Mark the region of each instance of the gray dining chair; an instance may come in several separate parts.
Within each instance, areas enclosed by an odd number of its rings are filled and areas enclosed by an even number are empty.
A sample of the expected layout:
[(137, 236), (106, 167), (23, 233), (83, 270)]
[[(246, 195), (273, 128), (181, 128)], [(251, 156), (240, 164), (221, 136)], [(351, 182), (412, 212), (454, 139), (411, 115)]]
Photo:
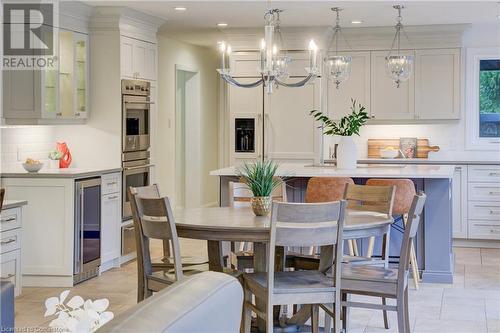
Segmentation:
[[(336, 329), (340, 330), (340, 273), (341, 265), (333, 265), (342, 262), (342, 252), (343, 244), (342, 239), (346, 201), (308, 204), (300, 203), (284, 203), (274, 202), (271, 215), (269, 252), (267, 264), (267, 272), (251, 273), (242, 274), (245, 293), (243, 320), (243, 332), (250, 333), (251, 311), (255, 312), (258, 316), (266, 321), (266, 332), (273, 332), (273, 305), (306, 304), (311, 304), (311, 321), (313, 333), (319, 332), (318, 321), (319, 304), (334, 302), (334, 309)], [(328, 255), (322, 255), (320, 261), (320, 267), (333, 267), (332, 277), (328, 277), (323, 270), (293, 271), (285, 271), (275, 272), (275, 255), (277, 246), (283, 247), (294, 246), (306, 247), (311, 246), (321, 246)], [(252, 302), (252, 295), (265, 301), (265, 308), (261, 308)], [(332, 247), (334, 251), (326, 251)]]
[[(342, 278), (341, 282), (342, 290), (342, 317), (343, 329), (347, 330), (348, 320), (348, 308), (353, 307), (372, 309), (377, 309), (397, 312), (398, 328), (399, 333), (410, 333), (408, 301), (408, 285), (409, 267), (411, 255), (411, 245), (417, 232), (426, 198), (426, 194), (422, 193), (415, 195), (411, 205), (401, 247), (400, 260), (398, 268), (388, 268), (379, 266), (367, 265), (354, 265), (344, 264), (342, 268)], [(353, 302), (347, 297), (353, 294), (384, 298), (391, 298), (396, 300), (396, 305), (379, 304), (369, 303), (359, 301)], [(332, 315), (331, 306), (324, 305), (320, 306), (329, 314)]]

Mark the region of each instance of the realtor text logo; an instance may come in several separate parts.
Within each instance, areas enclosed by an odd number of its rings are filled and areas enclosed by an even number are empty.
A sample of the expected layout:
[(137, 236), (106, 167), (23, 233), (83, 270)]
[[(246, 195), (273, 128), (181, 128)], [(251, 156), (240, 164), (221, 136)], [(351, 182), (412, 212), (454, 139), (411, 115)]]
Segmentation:
[(56, 64), (56, 41), (57, 33), (55, 31), (54, 3), (3, 3), (3, 20), (4, 24), (3, 35), (3, 51), (4, 49), (3, 69), (9, 70), (38, 69), (53, 69)]

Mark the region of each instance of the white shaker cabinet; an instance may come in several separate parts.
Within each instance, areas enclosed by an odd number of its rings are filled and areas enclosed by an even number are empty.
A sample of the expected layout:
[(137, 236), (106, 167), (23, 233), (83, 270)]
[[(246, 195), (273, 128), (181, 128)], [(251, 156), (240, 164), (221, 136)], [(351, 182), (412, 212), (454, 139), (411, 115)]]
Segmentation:
[(102, 189), (101, 208), (101, 266), (100, 271), (102, 272), (113, 267), (119, 267), (120, 262), (119, 261), (121, 254), (121, 224), (122, 220), (121, 213), (121, 173), (113, 173), (111, 174), (104, 174), (101, 178)]
[(467, 211), (467, 171), (468, 169), (466, 165), (461, 166), (456, 166), (455, 169), (452, 182), (452, 203), (453, 211), (452, 230), (453, 238), (457, 238), (466, 239), (468, 234)]
[(127, 78), (147, 80), (153, 81), (156, 80), (156, 60), (157, 46), (156, 44), (125, 36), (121, 36), (121, 73), (122, 77)]
[(320, 79), (318, 78), (301, 87), (297, 88), (278, 87), (271, 95), (265, 94), (264, 137), (264, 157), (267, 158), (291, 162), (313, 162), (319, 154), (319, 147), (320, 133), (318, 125), (310, 114), (311, 110), (320, 109)]
[(416, 50), (415, 63), (415, 119), (459, 119), (460, 115), (460, 49), (456, 48), (450, 49), (440, 49)]
[[(371, 51), (371, 109), (370, 113), (372, 118), (378, 120), (397, 120), (414, 119), (414, 82), (415, 76), (411, 75), (407, 81), (401, 83), (399, 88), (396, 87), (396, 83), (387, 75), (386, 68), (386, 58), (389, 51)], [(414, 55), (414, 51), (406, 51), (402, 50), (400, 55)]]
[(346, 115), (351, 113), (352, 99), (356, 100), (357, 104), (361, 104), (366, 107), (367, 112), (370, 112), (370, 52), (339, 52), (339, 55), (348, 56), (352, 57), (351, 73), (348, 79), (340, 84), (338, 89), (332, 80), (327, 80), (327, 99), (329, 116), (333, 119), (339, 119)]

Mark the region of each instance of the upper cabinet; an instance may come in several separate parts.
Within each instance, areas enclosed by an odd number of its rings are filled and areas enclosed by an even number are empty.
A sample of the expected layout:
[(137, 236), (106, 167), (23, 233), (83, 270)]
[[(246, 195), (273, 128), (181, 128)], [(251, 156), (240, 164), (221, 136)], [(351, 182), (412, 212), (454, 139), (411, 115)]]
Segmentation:
[(415, 69), (415, 115), (417, 119), (459, 119), (460, 115), (460, 49), (431, 49), (429, 50), (416, 50)]
[(338, 89), (332, 80), (326, 80), (328, 93), (327, 97), (328, 103), (328, 112), (330, 117), (334, 119), (339, 119), (351, 112), (351, 107), (352, 105), (351, 98), (366, 107), (369, 112), (370, 108), (370, 52), (348, 52), (350, 53), (339, 52), (339, 55), (348, 55), (352, 57), (352, 61), (351, 74), (348, 80), (340, 84)]
[(121, 36), (121, 72), (123, 78), (140, 79), (154, 81), (156, 80), (156, 58), (157, 48), (156, 44), (125, 36)]
[[(414, 119), (414, 74), (406, 81), (401, 83), (398, 89), (395, 83), (387, 74), (386, 69), (386, 63), (387, 51), (373, 51), (371, 55), (371, 118), (379, 120), (389, 120)], [(414, 55), (414, 51), (402, 51), (400, 55)]]
[(460, 58), (461, 48), (449, 48), (447, 49), (423, 49), (402, 51), (402, 54), (415, 56), (414, 71), (410, 78), (397, 88), (393, 80), (389, 78), (386, 72), (385, 58), (389, 51), (381, 51), (361, 52), (357, 51), (341, 53), (352, 56), (352, 69), (350, 77), (336, 89), (335, 84), (329, 81), (327, 85), (327, 100), (328, 112), (332, 118), (337, 119), (350, 113), (351, 97), (366, 107), (372, 119), (379, 121), (434, 120), (460, 119), (460, 89), (461, 83)]
[(3, 106), (3, 115), (8, 121), (12, 119), (35, 120), (45, 120), (58, 119), (65, 120), (86, 119), (88, 114), (88, 101), (89, 97), (88, 90), (88, 35), (67, 30), (59, 29), (59, 68), (52, 70), (32, 70), (4, 71), (3, 82), (4, 95)]

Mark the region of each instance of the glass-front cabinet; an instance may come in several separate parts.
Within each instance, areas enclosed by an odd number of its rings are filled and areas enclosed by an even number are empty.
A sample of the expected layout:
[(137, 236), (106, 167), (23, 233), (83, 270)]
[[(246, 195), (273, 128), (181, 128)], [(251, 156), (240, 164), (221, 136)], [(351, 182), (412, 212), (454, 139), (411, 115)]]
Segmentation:
[(467, 92), (466, 96), (467, 100), (467, 121), (466, 125), (467, 129), (466, 137), (467, 141), (467, 147), (470, 149), (479, 149), (500, 151), (500, 47), (493, 47), (491, 48), (469, 48), (467, 51)]
[(42, 73), (42, 94), (43, 98), (42, 107), (42, 119), (87, 119), (88, 91), (88, 36), (84, 34), (74, 32), (60, 29), (59, 34), (59, 63), (58, 70), (47, 70)]

